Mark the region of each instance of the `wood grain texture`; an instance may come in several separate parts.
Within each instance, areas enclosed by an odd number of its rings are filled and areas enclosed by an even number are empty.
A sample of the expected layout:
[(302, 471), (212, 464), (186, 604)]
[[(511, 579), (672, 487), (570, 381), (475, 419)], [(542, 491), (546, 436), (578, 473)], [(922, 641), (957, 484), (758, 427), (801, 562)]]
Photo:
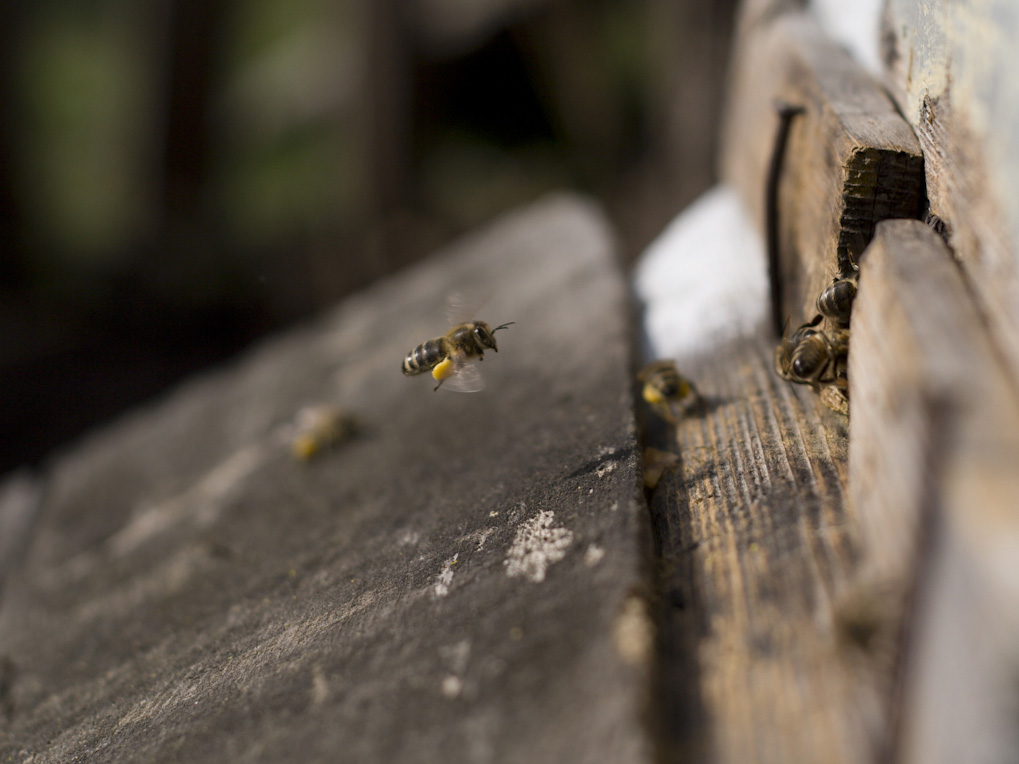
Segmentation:
[[(499, 762), (646, 762), (651, 744), (639, 718), (647, 687), (646, 620), (633, 596), (645, 579), (646, 508), (639, 494), (639, 466), (628, 371), (627, 293), (607, 221), (597, 208), (575, 197), (556, 196), (506, 216), (424, 262), (348, 298), (317, 321), (279, 336), (72, 447), (48, 465), (32, 549), (6, 584), (0, 617), (0, 762), (270, 762), (278, 764)], [(404, 377), (397, 369), (408, 350), (443, 327), (443, 299), (453, 290), (476, 295), (495, 283), (501, 287), (484, 312), (518, 322), (484, 363), (489, 386), (483, 394), (432, 393), (430, 380)], [(350, 409), (362, 425), (359, 435), (307, 463), (293, 459), (288, 436), (295, 413), (316, 401)]]
[(919, 216), (923, 198), (923, 161), (917, 140), (880, 86), (840, 47), (825, 36), (808, 13), (779, 12), (752, 25), (743, 25), (734, 60), (722, 159), (722, 176), (739, 190), (763, 232), (767, 166), (774, 149), (776, 100), (804, 107), (805, 112), (793, 122), (779, 184), (779, 250), (785, 298), (784, 310), (794, 325), (816, 314), (815, 298), (836, 276), (845, 277), (872, 236), (875, 223), (884, 219)]
[(825, 409), (811, 391), (784, 383), (773, 371), (770, 334), (738, 341), (688, 369), (706, 400), (703, 413), (681, 422), (671, 447), (680, 453), (681, 465), (665, 475), (651, 498), (652, 518), (662, 562), (662, 688), (667, 760), (707, 762), (862, 762), (845, 709), (850, 690), (837, 665), (832, 603), (851, 577), (856, 557), (855, 528), (843, 502), (847, 460), (845, 419)]
[(1019, 32), (1019, 17), (1011, 0), (991, 0), (975, 4), (935, 0), (886, 0), (885, 23), (882, 38), (887, 85), (908, 122), (914, 127), (925, 156), (927, 191), (932, 212), (943, 221), (950, 244), (966, 271), (995, 342), (1001, 346), (1014, 379), (1019, 379), (1019, 158), (1016, 137), (1019, 132), (1019, 70), (1016, 66), (1016, 39)]
[(1014, 573), (1019, 550), (1019, 406), (1009, 380), (948, 248), (932, 230), (917, 221), (882, 222), (861, 268), (860, 289), (855, 306), (849, 362), (852, 415), (850, 430), (850, 492), (861, 529), (861, 587), (894, 594), (885, 604), (902, 609), (891, 621), (901, 623), (892, 677), (877, 690), (892, 722), (883, 744), (886, 760), (910, 762), (1013, 761), (1018, 752), (1013, 713), (1019, 698), (1019, 610), (1019, 581)]

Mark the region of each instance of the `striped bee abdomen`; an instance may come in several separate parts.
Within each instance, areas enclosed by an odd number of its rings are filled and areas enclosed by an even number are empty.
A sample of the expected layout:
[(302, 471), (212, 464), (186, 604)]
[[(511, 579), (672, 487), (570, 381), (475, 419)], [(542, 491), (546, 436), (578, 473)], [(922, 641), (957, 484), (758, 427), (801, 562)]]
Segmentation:
[(857, 286), (854, 280), (836, 280), (823, 291), (818, 297), (816, 303), (818, 310), (825, 316), (841, 325), (845, 326), (849, 325), (853, 301), (857, 293)]
[(402, 374), (407, 375), (417, 375), (431, 370), (448, 356), (445, 338), (441, 337), (429, 340), (410, 351), (404, 360), (402, 366)]

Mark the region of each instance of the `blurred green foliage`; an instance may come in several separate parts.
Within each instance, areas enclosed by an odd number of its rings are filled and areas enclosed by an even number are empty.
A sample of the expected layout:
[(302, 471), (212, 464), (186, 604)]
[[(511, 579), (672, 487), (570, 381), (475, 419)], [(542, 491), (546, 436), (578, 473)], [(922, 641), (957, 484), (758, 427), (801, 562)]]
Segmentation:
[(675, 69), (653, 41), (692, 34), (681, 24), (663, 32), (661, 20), (683, 18), (671, 0), (469, 0), (461, 17), (420, 24), (430, 0), (254, 0), (226, 5), (197, 0), (14, 0), (0, 7), (0, 312), (3, 429), (24, 434), (0, 454), (0, 469), (40, 455), (53, 443), (276, 327), (320, 309), (353, 290), (428, 253), (456, 234), (553, 189), (577, 188), (602, 200), (615, 217), (631, 254), (677, 209), (668, 178), (685, 177), (663, 163), (662, 141), (675, 139), (655, 121), (676, 109), (662, 73)]

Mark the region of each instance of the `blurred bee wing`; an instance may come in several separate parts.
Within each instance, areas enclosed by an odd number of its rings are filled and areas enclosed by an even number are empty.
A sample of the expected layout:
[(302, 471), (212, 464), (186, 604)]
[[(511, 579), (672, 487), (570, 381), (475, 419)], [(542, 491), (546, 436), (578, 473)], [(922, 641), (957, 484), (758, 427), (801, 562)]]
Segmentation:
[(454, 292), (447, 297), (446, 316), (449, 325), (454, 326), (474, 320), (482, 307), (488, 301), (489, 295), (479, 298), (469, 298), (462, 293)]
[(452, 376), (444, 382), (444, 387), (453, 391), (469, 393), (481, 391), (486, 386), (481, 372), (477, 364), (462, 360), (455, 362), (455, 369)]

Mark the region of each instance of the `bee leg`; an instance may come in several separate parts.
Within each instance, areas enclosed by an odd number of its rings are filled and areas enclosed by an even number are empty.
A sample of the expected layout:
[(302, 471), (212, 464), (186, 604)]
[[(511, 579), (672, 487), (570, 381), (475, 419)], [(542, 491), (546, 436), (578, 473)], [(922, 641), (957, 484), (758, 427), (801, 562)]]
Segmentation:
[(437, 392), (437, 391), (441, 386), (445, 380), (444, 379), (440, 379), (437, 385), (433, 388), (433, 392)]
[(437, 364), (432, 370), (432, 376), (438, 383), (432, 392), (437, 391), (444, 381), (456, 371), (456, 367), (451, 359), (447, 357)]

